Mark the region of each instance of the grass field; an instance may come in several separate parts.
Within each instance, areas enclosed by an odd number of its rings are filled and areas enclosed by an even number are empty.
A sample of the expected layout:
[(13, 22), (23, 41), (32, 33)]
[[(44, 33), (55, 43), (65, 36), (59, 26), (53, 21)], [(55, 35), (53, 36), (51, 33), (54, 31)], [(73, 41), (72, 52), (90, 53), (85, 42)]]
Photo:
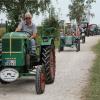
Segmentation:
[(5, 28), (0, 28), (0, 39), (5, 31)]
[(99, 43), (93, 47), (93, 50), (96, 54), (96, 58), (94, 62), (93, 66), (91, 70), (89, 83), (87, 89), (85, 89), (86, 93), (85, 91), (85, 100), (100, 100), (100, 40)]

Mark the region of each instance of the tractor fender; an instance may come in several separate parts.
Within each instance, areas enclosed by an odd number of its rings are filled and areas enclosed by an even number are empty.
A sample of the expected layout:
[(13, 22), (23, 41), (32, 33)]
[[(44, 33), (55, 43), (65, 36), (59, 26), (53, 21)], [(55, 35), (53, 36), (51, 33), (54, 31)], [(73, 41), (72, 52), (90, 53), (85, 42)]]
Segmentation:
[(44, 39), (43, 37), (41, 44), (42, 46), (51, 45), (53, 42), (54, 44), (54, 39), (52, 38), (45, 37)]

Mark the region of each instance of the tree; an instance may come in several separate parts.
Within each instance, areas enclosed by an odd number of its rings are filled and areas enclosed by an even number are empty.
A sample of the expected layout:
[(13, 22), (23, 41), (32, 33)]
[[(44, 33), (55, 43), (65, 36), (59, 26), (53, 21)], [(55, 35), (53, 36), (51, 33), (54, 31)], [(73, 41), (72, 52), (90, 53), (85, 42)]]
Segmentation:
[(91, 4), (97, 1), (95, 0), (87, 0), (86, 3), (90, 3)]
[(87, 0), (85, 6), (85, 14), (87, 15), (85, 15), (89, 24), (90, 20), (90, 17), (94, 18), (93, 17), (95, 16), (94, 13), (91, 13), (92, 5), (92, 3), (96, 2), (96, 0)]
[(76, 20), (78, 24), (79, 23), (80, 23), (82, 17), (85, 13), (84, 14), (84, 9), (85, 5), (84, 4), (85, 0), (71, 0), (72, 5), (71, 3), (69, 6), (69, 12), (68, 17), (69, 15), (70, 20)]
[(96, 2), (96, 0), (71, 0), (72, 5), (71, 3), (69, 6), (69, 12), (68, 17), (69, 15), (70, 20), (77, 20), (75, 21), (79, 24), (81, 21), (83, 16), (86, 16), (85, 10), (87, 7), (91, 7), (91, 4), (94, 2)]
[(58, 35), (59, 23), (58, 17), (55, 13), (55, 11), (54, 7), (51, 6), (50, 10), (49, 8), (49, 18), (47, 18), (43, 21), (42, 25), (44, 30), (45, 29), (51, 28), (52, 29), (52, 33), (55, 37), (56, 36)]
[(50, 0), (8, 0), (10, 1), (6, 0), (0, 0), (0, 11), (3, 11), (7, 13), (8, 20), (10, 20), (10, 24), (14, 26), (15, 27), (17, 23), (18, 22), (19, 22), (20, 17), (24, 16), (22, 15), (25, 14), (26, 11), (29, 11), (33, 14), (39, 14), (39, 12), (44, 12), (47, 8), (50, 3)]

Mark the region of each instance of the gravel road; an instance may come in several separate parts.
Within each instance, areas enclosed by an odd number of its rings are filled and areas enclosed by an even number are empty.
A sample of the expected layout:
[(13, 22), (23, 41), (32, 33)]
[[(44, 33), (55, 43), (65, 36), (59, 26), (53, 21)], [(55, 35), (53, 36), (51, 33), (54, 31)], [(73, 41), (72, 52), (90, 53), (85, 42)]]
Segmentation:
[(34, 82), (32, 78), (33, 77), (27, 78), (20, 79), (10, 84), (4, 85), (0, 84), (0, 100), (81, 100), (81, 94), (82, 90), (85, 86), (87, 83), (88, 78), (89, 74), (89, 69), (90, 71), (91, 66), (93, 63), (94, 57), (95, 59), (95, 54), (91, 51), (91, 47), (97, 43), (97, 42), (100, 38), (100, 36), (95, 36), (91, 37), (87, 37), (86, 39), (86, 43), (85, 44), (81, 44), (81, 51), (76, 53), (75, 48), (65, 48), (64, 52), (56, 52), (56, 76), (55, 81), (54, 83), (50, 85), (46, 85), (45, 92), (44, 94), (40, 95), (35, 94), (35, 91)]

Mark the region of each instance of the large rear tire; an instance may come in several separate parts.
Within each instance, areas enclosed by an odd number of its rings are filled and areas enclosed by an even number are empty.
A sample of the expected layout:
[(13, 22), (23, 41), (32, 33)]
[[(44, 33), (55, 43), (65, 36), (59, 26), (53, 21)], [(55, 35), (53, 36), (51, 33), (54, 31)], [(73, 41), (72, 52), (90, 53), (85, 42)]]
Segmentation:
[(46, 83), (46, 84), (50, 84), (54, 82), (55, 78), (55, 72), (56, 68), (55, 61), (55, 49), (54, 45), (50, 46), (47, 46), (43, 47), (42, 52), (42, 61), (44, 65), (45, 69)]
[(77, 40), (76, 48), (76, 52), (80, 51), (80, 39)]
[(85, 36), (83, 36), (82, 39), (82, 43), (85, 43)]

